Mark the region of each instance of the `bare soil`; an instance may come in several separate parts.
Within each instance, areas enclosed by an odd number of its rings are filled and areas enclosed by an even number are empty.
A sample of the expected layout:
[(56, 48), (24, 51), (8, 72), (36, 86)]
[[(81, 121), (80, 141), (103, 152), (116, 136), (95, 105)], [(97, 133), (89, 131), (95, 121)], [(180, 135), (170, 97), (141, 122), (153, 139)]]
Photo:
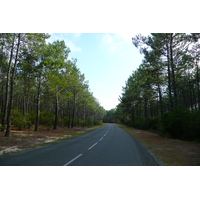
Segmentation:
[(4, 132), (0, 132), (0, 157), (4, 156), (5, 155), (23, 151), (26, 151), (32, 148), (34, 148), (41, 145), (48, 144), (55, 141), (60, 139), (69, 138), (82, 134), (87, 131), (91, 130), (98, 127), (87, 128), (79, 127), (71, 128), (63, 127), (59, 127), (56, 129), (47, 130), (47, 128), (42, 126), (39, 127), (38, 131), (35, 131), (28, 129), (21, 131), (19, 131), (16, 127), (12, 126), (11, 129), (10, 136), (8, 137), (4, 137), (5, 133)]
[(132, 135), (135, 137), (145, 145), (147, 146), (151, 153), (152, 153), (158, 157), (163, 163), (163, 165), (170, 166), (200, 166), (200, 143), (198, 142), (185, 141), (174, 139), (163, 137), (155, 133), (149, 132), (151, 131), (146, 131), (133, 128), (131, 128), (120, 125), (120, 127), (126, 130)]

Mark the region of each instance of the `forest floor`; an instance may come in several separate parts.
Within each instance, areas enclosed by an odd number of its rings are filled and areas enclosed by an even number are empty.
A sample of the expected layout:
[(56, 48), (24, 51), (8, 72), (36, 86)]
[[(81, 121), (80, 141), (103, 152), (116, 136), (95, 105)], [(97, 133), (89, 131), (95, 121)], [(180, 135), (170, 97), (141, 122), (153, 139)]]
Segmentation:
[(161, 160), (163, 165), (168, 166), (200, 166), (200, 142), (185, 141), (163, 137), (155, 133), (148, 131), (141, 130), (124, 126), (125, 125), (120, 125), (118, 126), (122, 128), (128, 132), (136, 138), (146, 146), (147, 146), (150, 152)]
[(28, 129), (20, 131), (16, 127), (12, 126), (11, 129), (10, 136), (8, 137), (4, 137), (5, 133), (6, 132), (0, 132), (0, 157), (18, 152), (23, 152), (36, 147), (49, 144), (55, 142), (65, 139), (66, 139), (81, 135), (92, 130), (96, 129), (102, 127), (100, 126), (95, 126), (90, 128), (78, 127), (71, 128), (63, 127), (58, 127), (57, 129), (53, 129), (47, 130), (47, 128), (40, 125), (38, 131), (35, 131)]

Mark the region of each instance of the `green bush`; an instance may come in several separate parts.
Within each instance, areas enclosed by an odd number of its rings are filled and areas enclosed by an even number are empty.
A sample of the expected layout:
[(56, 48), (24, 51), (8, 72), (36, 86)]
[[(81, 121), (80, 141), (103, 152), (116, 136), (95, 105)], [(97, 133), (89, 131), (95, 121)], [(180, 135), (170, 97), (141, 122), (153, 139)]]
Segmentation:
[(173, 110), (174, 111), (164, 113), (161, 117), (150, 118), (146, 121), (144, 117), (135, 117), (135, 119), (126, 121), (125, 125), (133, 127), (140, 129), (151, 129), (159, 132), (160, 135), (177, 139), (187, 140), (191, 140), (200, 141), (200, 111), (192, 111), (187, 108), (183, 106), (177, 106), (179, 107)]
[(69, 119), (69, 117), (64, 117), (62, 120), (63, 125), (66, 127), (68, 127)]
[(11, 118), (12, 124), (18, 127), (20, 131), (21, 130), (22, 130), (26, 128), (30, 128), (32, 124), (32, 123), (28, 118), (23, 115), (21, 111), (17, 109), (13, 109)]
[(85, 125), (85, 120), (81, 119), (79, 119), (78, 122), (79, 122), (78, 126), (82, 126), (83, 128)]
[(44, 110), (40, 112), (40, 123), (41, 125), (45, 125), (48, 129), (53, 126), (54, 122), (55, 115), (48, 111)]
[(30, 124), (35, 124), (36, 118), (36, 112), (34, 111), (29, 111), (27, 117), (27, 119), (32, 123)]
[(160, 117), (157, 117), (153, 118), (149, 118), (148, 123), (148, 129), (157, 130), (161, 129), (160, 128)]
[(141, 129), (147, 129), (147, 125), (146, 121), (144, 117), (135, 117), (134, 121), (133, 122), (133, 127)]
[(194, 139), (198, 139), (196, 140), (200, 139), (200, 111), (193, 111), (192, 113), (191, 111), (190, 118), (190, 122), (189, 126), (190, 132), (189, 138)]
[(103, 124), (102, 120), (96, 120), (94, 124), (95, 125), (103, 125)]
[(190, 134), (191, 120), (191, 116), (190, 112), (187, 108), (180, 106), (178, 108), (170, 112), (164, 113), (162, 117), (161, 118), (161, 129), (163, 133), (167, 136), (179, 139), (190, 139), (189, 132)]
[(124, 122), (125, 125), (130, 127), (134, 127), (134, 121), (130, 120)]
[(94, 125), (94, 120), (90, 119), (86, 120), (85, 121), (85, 125), (88, 127), (90, 127)]

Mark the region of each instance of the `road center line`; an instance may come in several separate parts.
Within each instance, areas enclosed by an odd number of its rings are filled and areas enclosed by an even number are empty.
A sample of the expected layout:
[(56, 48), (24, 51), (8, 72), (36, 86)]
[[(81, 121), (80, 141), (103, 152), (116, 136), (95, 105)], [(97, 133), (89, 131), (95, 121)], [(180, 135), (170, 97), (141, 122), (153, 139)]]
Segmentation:
[(106, 133), (106, 135), (109, 131), (111, 127), (112, 126), (110, 126)]
[(92, 146), (88, 148), (88, 150), (92, 149), (95, 145), (97, 145), (98, 142), (96, 142), (96, 143), (92, 145)]
[(62, 166), (67, 166), (68, 165), (77, 159), (84, 154), (80, 154), (74, 158), (70, 161), (64, 165)]
[(102, 136), (102, 138), (98, 141), (100, 141), (104, 138)]

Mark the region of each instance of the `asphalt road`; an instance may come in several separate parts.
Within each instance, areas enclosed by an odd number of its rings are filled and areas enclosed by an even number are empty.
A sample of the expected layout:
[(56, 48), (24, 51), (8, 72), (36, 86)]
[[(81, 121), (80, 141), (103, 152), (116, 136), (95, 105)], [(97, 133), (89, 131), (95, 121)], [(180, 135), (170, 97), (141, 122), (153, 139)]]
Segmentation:
[(49, 145), (44, 147), (40, 147), (30, 151), (7, 156), (3, 158), (0, 158), (0, 166), (157, 166), (158, 164), (149, 152), (146, 147), (128, 133), (117, 126), (113, 124), (108, 124), (108, 125), (80, 136)]

